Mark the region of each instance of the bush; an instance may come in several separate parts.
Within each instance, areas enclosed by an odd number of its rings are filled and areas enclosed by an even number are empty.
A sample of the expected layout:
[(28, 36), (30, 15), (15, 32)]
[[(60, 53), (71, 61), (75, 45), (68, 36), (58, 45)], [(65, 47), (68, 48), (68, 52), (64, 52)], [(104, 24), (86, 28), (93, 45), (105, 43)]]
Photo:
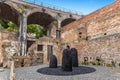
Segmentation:
[(46, 35), (46, 31), (43, 27), (36, 24), (31, 24), (27, 26), (27, 31), (28, 33), (32, 33), (35, 34), (36, 39), (37, 38), (42, 37)]
[(17, 33), (19, 29), (13, 22), (5, 20), (0, 20), (0, 29), (5, 30), (12, 31), (16, 31)]
[(84, 61), (80, 64), (87, 65), (89, 64), (88, 57), (84, 57)]
[(112, 64), (106, 64), (107, 67), (112, 67)]
[(97, 61), (96, 60), (95, 65), (100, 66), (101, 64), (101, 62), (100, 61)]
[(96, 65), (95, 62), (89, 62), (93, 65)]

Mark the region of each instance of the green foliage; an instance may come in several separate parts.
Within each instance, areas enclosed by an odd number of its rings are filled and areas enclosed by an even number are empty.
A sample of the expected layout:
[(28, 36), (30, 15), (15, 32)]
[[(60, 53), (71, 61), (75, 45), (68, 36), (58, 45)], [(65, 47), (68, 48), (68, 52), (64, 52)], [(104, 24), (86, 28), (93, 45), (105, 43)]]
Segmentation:
[(8, 21), (3, 19), (4, 20), (0, 20), (0, 23), (2, 27), (6, 29), (6, 28), (10, 27), (7, 25)]
[(4, 29), (2, 25), (0, 23), (0, 30), (3, 30)]
[(12, 31), (14, 30), (14, 24), (12, 22), (8, 22), (7, 24), (9, 27), (8, 26), (7, 30)]
[(97, 64), (93, 61), (91, 61), (90, 64), (95, 65)]
[(42, 8), (43, 13), (47, 10), (43, 8)]
[(18, 28), (19, 29), (13, 22), (9, 21), (2, 19), (4, 20), (0, 20), (0, 29), (4, 30), (2, 29), (10, 31), (14, 31), (18, 32)]
[(43, 27), (36, 24), (31, 24), (27, 26), (27, 32), (30, 33), (31, 33), (35, 34), (36, 38), (42, 37), (46, 35), (46, 31)]
[(96, 60), (95, 65), (100, 66), (101, 64), (101, 62), (100, 61), (97, 61)]
[(106, 64), (107, 67), (112, 67), (112, 64)]
[(18, 8), (23, 12), (27, 12), (26, 11), (28, 4), (26, 1), (27, 0), (23, 0), (24, 2), (24, 3), (21, 7), (19, 4)]
[(85, 65), (89, 65), (89, 62), (87, 61), (82, 62), (81, 64)]
[(109, 67), (115, 67), (115, 63), (116, 65), (115, 61), (112, 60), (111, 63), (107, 63), (106, 66)]
[(82, 64), (87, 65), (89, 64), (88, 57), (84, 57), (84, 62), (82, 62)]
[(25, 7), (21, 6), (19, 6), (19, 9), (23, 12), (27, 11), (26, 10)]
[(102, 64), (101, 60), (102, 61), (100, 57), (96, 57), (96, 59), (95, 63), (97, 66), (102, 65), (101, 62)]

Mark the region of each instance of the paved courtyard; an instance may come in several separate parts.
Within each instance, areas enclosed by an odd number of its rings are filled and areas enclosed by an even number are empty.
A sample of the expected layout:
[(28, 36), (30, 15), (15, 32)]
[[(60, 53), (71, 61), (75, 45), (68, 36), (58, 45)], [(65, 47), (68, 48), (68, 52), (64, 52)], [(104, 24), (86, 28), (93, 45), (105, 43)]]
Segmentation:
[[(105, 67), (95, 66), (80, 66), (76, 68), (75, 69), (74, 67), (72, 72), (63, 72), (61, 69), (61, 67), (55, 68), (57, 69), (52, 68), (48, 68), (48, 65), (37, 65), (39, 66), (26, 67), (20, 68), (16, 68), (15, 70), (16, 76), (16, 80), (120, 80), (120, 69), (118, 68)], [(5, 69), (4, 72), (0, 72), (0, 80), (9, 80), (9, 69)]]

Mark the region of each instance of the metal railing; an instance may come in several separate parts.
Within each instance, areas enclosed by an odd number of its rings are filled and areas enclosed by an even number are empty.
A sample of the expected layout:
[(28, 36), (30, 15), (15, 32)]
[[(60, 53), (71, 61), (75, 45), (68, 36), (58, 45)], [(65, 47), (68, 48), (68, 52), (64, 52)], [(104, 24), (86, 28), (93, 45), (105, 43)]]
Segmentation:
[(37, 5), (46, 7), (57, 10), (67, 12), (74, 14), (83, 15), (83, 13), (78, 11), (73, 10), (64, 8), (59, 6), (54, 5), (46, 3), (40, 2), (37, 0), (32, 0), (26, 1), (28, 0), (23, 0), (23, 1)]

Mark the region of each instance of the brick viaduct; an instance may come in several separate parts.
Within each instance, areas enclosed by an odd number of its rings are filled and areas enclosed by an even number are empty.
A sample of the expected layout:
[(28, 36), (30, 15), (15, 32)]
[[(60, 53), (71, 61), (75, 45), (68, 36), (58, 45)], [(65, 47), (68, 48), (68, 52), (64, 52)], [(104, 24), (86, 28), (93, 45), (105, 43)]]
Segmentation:
[[(54, 28), (55, 28), (56, 33), (55, 38), (60, 38), (60, 36), (61, 28), (66, 25), (76, 20), (80, 19), (83, 15), (72, 14), (72, 13), (62, 11), (53, 9), (48, 7), (40, 6), (42, 5), (37, 5), (30, 3), (25, 2), (18, 0), (1, 0), (0, 3), (0, 19), (5, 19), (13, 22), (17, 25), (19, 26), (19, 39), (21, 43), (21, 55), (25, 55), (23, 54), (26, 53), (26, 38), (27, 40), (26, 33), (27, 27), (25, 27), (29, 24), (37, 24), (43, 26), (47, 29), (47, 36), (51, 36), (51, 30)], [(56, 23), (57, 25), (54, 24)], [(53, 27), (54, 25), (55, 27)]]

